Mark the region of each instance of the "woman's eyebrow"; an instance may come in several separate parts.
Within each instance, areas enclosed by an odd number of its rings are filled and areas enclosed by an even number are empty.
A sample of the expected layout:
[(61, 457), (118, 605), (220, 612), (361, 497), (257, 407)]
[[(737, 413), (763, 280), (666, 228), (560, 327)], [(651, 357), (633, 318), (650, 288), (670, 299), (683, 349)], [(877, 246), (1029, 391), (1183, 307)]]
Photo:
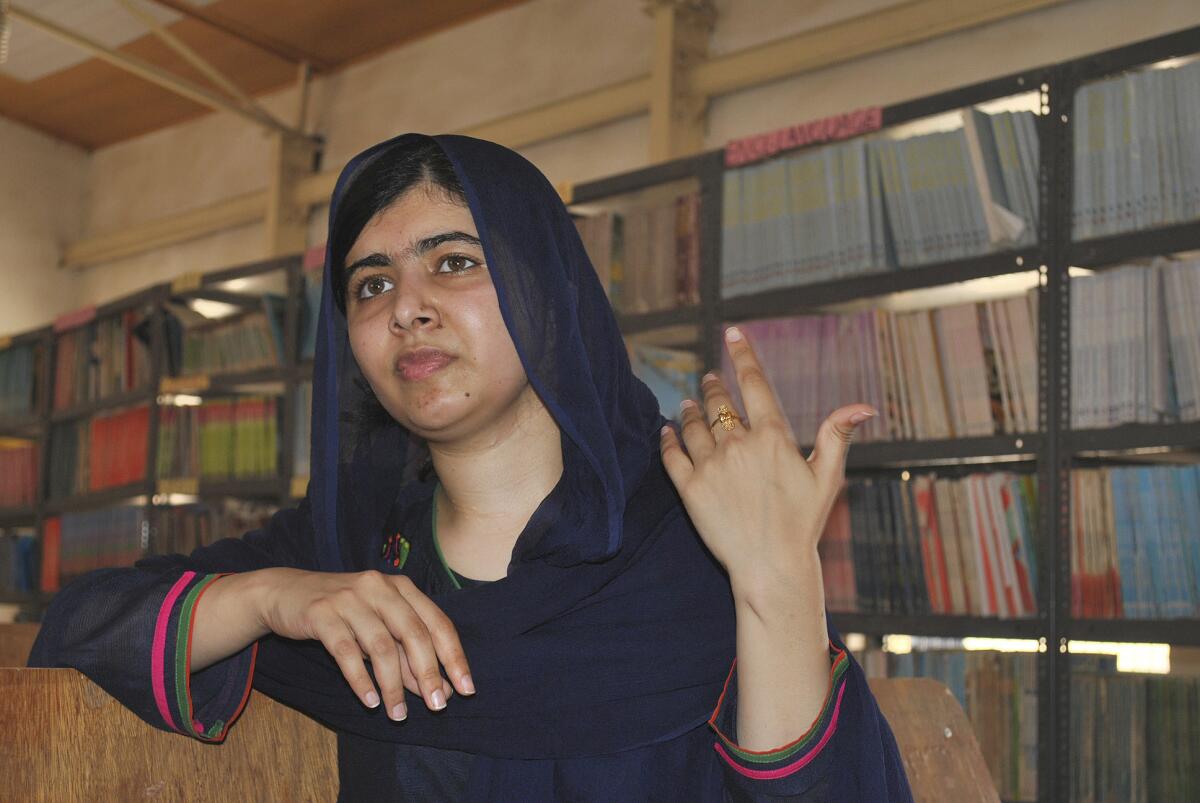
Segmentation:
[(391, 265), (392, 261), (387, 255), (377, 252), (368, 255), (350, 264), (346, 269), (345, 276), (347, 281), (351, 278), (354, 272), (361, 268), (370, 267), (386, 267)]
[(414, 253), (419, 256), (424, 254), (442, 244), (446, 242), (461, 242), (476, 247), (481, 247), (480, 240), (476, 237), (461, 231), (451, 231), (430, 236), (417, 241), (414, 248)]
[[(429, 236), (419, 240), (406, 250), (406, 256), (421, 256), (447, 242), (461, 242), (481, 249), (481, 242), (477, 237), (460, 231), (450, 231)], [(387, 255), (379, 252), (375, 252), (355, 261), (347, 266), (345, 274), (347, 282), (356, 270), (366, 267), (387, 267), (392, 265), (392, 259)]]

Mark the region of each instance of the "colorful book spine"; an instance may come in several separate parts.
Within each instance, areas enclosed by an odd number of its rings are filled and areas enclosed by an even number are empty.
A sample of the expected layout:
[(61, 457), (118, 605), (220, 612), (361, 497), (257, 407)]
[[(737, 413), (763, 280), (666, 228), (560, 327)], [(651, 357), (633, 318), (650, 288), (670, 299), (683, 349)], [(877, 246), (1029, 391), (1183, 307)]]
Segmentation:
[(0, 439), (0, 507), (17, 507), (32, 506), (35, 502), (38, 477), (38, 443), (14, 439)]
[(1200, 465), (1080, 469), (1072, 470), (1071, 523), (1072, 610), (1074, 616), (1101, 618), (1193, 618), (1200, 615), (1200, 539), (1195, 536), (1200, 518)]
[(1027, 491), (1032, 477), (997, 471), (951, 479), (922, 474), (908, 481), (875, 478), (850, 480), (836, 502), (818, 546), (822, 556), (827, 605), (831, 611), (919, 615), (932, 614), (1019, 618), (1037, 615), (1037, 579), (1031, 523), (1037, 520), (1036, 500)]
[(206, 479), (245, 479), (277, 476), (279, 468), (279, 404), (276, 396), (250, 395), (223, 399), (206, 398), (200, 405), (159, 408), (160, 426), (156, 467), (159, 479), (195, 478)]

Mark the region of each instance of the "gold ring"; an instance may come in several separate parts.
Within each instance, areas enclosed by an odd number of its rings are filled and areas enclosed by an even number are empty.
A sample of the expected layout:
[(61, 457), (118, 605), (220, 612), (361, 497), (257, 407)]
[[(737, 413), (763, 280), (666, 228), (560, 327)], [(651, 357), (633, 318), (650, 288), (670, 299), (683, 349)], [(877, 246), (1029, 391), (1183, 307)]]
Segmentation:
[(722, 404), (718, 406), (716, 419), (710, 425), (710, 430), (720, 424), (726, 432), (734, 429), (737, 423), (741, 421), (740, 417), (727, 405)]

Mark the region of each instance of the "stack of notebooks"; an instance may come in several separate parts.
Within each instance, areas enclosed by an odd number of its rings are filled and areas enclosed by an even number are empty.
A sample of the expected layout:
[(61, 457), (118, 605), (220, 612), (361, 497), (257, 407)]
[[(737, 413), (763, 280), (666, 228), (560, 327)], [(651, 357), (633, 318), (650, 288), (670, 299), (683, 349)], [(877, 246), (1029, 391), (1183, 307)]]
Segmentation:
[[(956, 697), (966, 712), (1001, 800), (1032, 801), (1037, 799), (1037, 709), (1037, 653), (1012, 653), (939, 649), (915, 649), (908, 653), (882, 653), (873, 649), (858, 658), (864, 666), (880, 666), (881, 671), (870, 673), (896, 677), (929, 677), (944, 683)], [(1101, 800), (1125, 800), (1118, 797)]]
[[(1029, 432), (1037, 430), (1037, 294), (1034, 289), (1022, 296), (909, 312), (875, 309), (844, 315), (819, 315), (738, 323), (755, 347), (799, 441), (810, 444), (823, 420), (841, 405), (860, 402), (872, 404), (881, 414), (864, 423), (855, 434), (859, 441), (960, 438)], [(723, 372), (728, 386), (738, 394), (728, 353), (723, 351)]]
[(35, 399), (36, 376), (38, 364), (37, 353), (33, 345), (25, 344), (13, 346), (0, 351), (0, 417), (19, 417), (28, 415), (34, 411)]
[(1157, 801), (1192, 801), (1200, 799), (1200, 678), (1116, 674), (1114, 656), (1072, 656), (1071, 703), (1071, 802), (1083, 803), (1094, 801), (1120, 801), (1124, 803), (1153, 803)]
[(206, 546), (224, 538), (240, 538), (248, 532), (263, 527), (278, 508), (274, 505), (225, 498), (220, 503), (187, 505), (153, 508), (151, 514), (154, 551), (158, 554), (188, 554), (199, 547)]
[(54, 425), (51, 429), (49, 451), (47, 459), (49, 469), (48, 488), (51, 498), (63, 498), (140, 481), (146, 478), (147, 443), (150, 411), (147, 405), (98, 415), (91, 418)]
[(1074, 103), (1074, 201), (1073, 234), (1076, 240), (1200, 219), (1200, 96), (1200, 60), (1169, 69), (1146, 69), (1084, 86), (1077, 92)]
[(0, 594), (22, 594), (31, 592), (37, 589), (37, 558), (36, 553), (37, 541), (33, 528), (12, 528), (0, 532)]
[(278, 469), (278, 399), (273, 396), (241, 396), (236, 398), (216, 399), (207, 398), (198, 406), (166, 406), (159, 409), (160, 432), (158, 440), (157, 473), (158, 478), (180, 478), (235, 479), (276, 476)]
[(30, 506), (34, 504), (37, 481), (37, 464), (38, 446), (37, 442), (0, 438), (0, 507), (15, 507)]
[(1071, 281), (1072, 401), (1072, 428), (1103, 428), (1125, 423), (1173, 423), (1200, 420), (1200, 260), (1156, 260), (1149, 266), (1129, 265)]
[(725, 173), (722, 229), (722, 295), (727, 298), (889, 269), (949, 261), (1034, 242), (1037, 225), (1038, 140), (1032, 112), (1010, 112), (990, 116), (970, 108), (961, 112), (961, 128), (896, 140), (882, 138), (862, 139), (801, 151)]
[(71, 579), (98, 568), (130, 566), (146, 553), (149, 545), (150, 529), (146, 508), (142, 506), (121, 506), (107, 509), (64, 514), (46, 519), (44, 530), (42, 564), (42, 588), (46, 591), (54, 591)]
[(905, 615), (950, 614), (1008, 618), (1028, 617), (1036, 614), (1036, 482), (1031, 476), (997, 472), (975, 474), (956, 479), (919, 475), (910, 480), (866, 479), (849, 481), (831, 513), (819, 544), (828, 610)]
[(85, 323), (57, 334), (55, 345), (53, 409), (62, 410), (89, 401), (135, 390), (146, 385), (150, 377), (149, 338), (147, 328), (149, 315), (143, 310), (128, 310), (123, 313)]
[(1197, 617), (1200, 610), (1200, 465), (1182, 466), (1147, 466), (1072, 470), (1071, 498), (1072, 609), (1075, 616), (1111, 618), (1154, 618)]
[(168, 327), (168, 349), (173, 373), (180, 375), (210, 375), (282, 366), (284, 350), (282, 330), (285, 299), (271, 295), (263, 295), (260, 309), (240, 313), (231, 318), (211, 321), (178, 304), (169, 305), (172, 313)]
[(671, 202), (627, 210), (619, 213), (608, 211), (592, 216), (576, 218), (576, 225), (588, 255), (616, 310), (621, 313), (640, 313), (699, 303), (700, 262), (699, 247), (699, 193), (689, 193), (677, 197)]

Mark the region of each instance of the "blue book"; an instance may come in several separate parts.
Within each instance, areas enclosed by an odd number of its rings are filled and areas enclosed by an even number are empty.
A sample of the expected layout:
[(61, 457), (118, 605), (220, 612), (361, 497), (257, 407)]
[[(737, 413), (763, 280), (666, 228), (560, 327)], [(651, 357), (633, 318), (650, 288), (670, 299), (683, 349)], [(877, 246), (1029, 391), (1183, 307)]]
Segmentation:
[(1143, 609), (1141, 589), (1138, 585), (1137, 558), (1137, 548), (1133, 523), (1133, 516), (1128, 497), (1128, 469), (1115, 469), (1109, 472), (1109, 476), (1118, 548), (1118, 561), (1120, 570), (1123, 611), (1126, 618), (1144, 618), (1146, 615)]

